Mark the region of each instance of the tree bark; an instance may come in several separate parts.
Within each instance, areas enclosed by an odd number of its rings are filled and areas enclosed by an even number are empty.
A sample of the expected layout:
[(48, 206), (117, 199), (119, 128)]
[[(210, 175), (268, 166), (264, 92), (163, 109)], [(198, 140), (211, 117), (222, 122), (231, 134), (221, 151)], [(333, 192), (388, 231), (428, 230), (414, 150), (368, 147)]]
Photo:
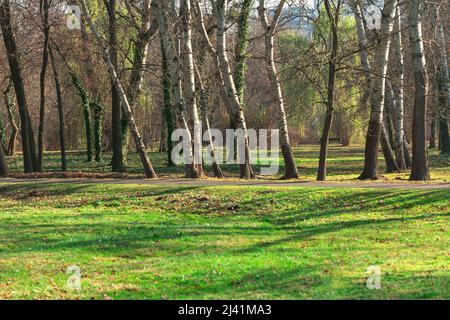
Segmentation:
[(248, 132), (245, 118), (241, 102), (237, 93), (235, 83), (233, 78), (229, 61), (227, 54), (226, 37), (226, 13), (228, 4), (226, 0), (216, 0), (213, 6), (214, 13), (217, 18), (217, 46), (216, 51), (218, 56), (218, 60), (224, 82), (224, 86), (226, 91), (227, 100), (230, 104), (230, 108), (232, 112), (237, 129), (242, 129), (245, 146), (244, 144), (244, 158), (240, 166), (240, 175), (241, 179), (251, 179), (255, 178), (251, 164)]
[(326, 164), (328, 152), (329, 139), (333, 122), (335, 93), (336, 71), (336, 62), (338, 51), (339, 40), (338, 35), (338, 29), (340, 1), (339, 1), (335, 11), (333, 14), (330, 2), (331, 1), (325, 0), (325, 6), (331, 27), (332, 38), (331, 49), (331, 53), (329, 61), (328, 76), (327, 101), (327, 108), (324, 125), (323, 133), (321, 139), (321, 143), (319, 165), (317, 179), (319, 181), (326, 181)]
[(168, 157), (167, 162), (168, 167), (171, 167), (175, 166), (172, 159), (173, 143), (172, 139), (172, 135), (176, 127), (175, 122), (174, 106), (173, 95), (173, 87), (167, 61), (167, 57), (166, 53), (164, 49), (164, 45), (161, 38), (162, 71), (162, 82), (164, 101), (164, 117), (166, 129), (167, 149), (167, 153)]
[(410, 37), (410, 41), (412, 49), (412, 60), (414, 69), (415, 87), (415, 99), (413, 121), (413, 160), (410, 180), (415, 181), (426, 181), (430, 179), (428, 157), (428, 152), (426, 140), (426, 120), (427, 106), (428, 84), (428, 79), (425, 55), (422, 33), (422, 20), (420, 10), (420, 1), (416, 0), (409, 0)]
[(365, 156), (365, 161), (363, 173), (359, 177), (360, 180), (371, 179), (378, 179), (378, 151), (380, 140), (383, 118), (385, 99), (385, 88), (390, 46), (394, 20), (397, 4), (397, 0), (387, 0), (383, 12), (382, 25), (380, 33), (378, 34), (380, 43), (376, 53), (376, 60), (373, 73), (377, 75), (372, 79), (371, 106), (371, 112), (366, 141)]
[(442, 22), (438, 7), (435, 5), (435, 20), (437, 31), (437, 38), (440, 50), (438, 82), (439, 102), (439, 114), (438, 118), (439, 126), (439, 131), (442, 154), (446, 154), (450, 153), (450, 141), (449, 132), (448, 117), (450, 106), (450, 80), (447, 53), (447, 47), (443, 23)]
[(20, 61), (19, 54), (12, 26), (11, 19), (10, 0), (4, 0), (0, 7), (0, 23), (8, 59), (11, 75), (15, 90), (19, 111), (21, 123), (21, 131), (23, 155), (24, 171), (26, 173), (31, 173), (37, 169), (37, 156), (35, 148), (35, 144), (31, 126), (26, 97), (25, 90)]
[(11, 131), (9, 141), (7, 148), (7, 154), (10, 156), (14, 156), (16, 151), (16, 143), (18, 131), (18, 127), (15, 121), (14, 111), (15, 105), (14, 90), (14, 86), (11, 80), (10, 80), (6, 89), (3, 94), (4, 94), (4, 102), (7, 109), (8, 119), (11, 127)]
[(201, 123), (198, 111), (196, 99), (195, 77), (192, 41), (192, 25), (191, 4), (190, 0), (181, 0), (180, 10), (181, 22), (183, 34), (182, 38), (183, 42), (183, 70), (185, 89), (186, 104), (187, 108), (190, 112), (194, 129), (193, 139), (194, 149), (193, 153), (194, 165), (193, 170), (191, 170), (189, 178), (199, 178), (204, 175), (204, 171), (202, 161), (202, 136)]
[(407, 166), (405, 158), (404, 147), (404, 103), (404, 59), (402, 43), (402, 39), (401, 12), (400, 5), (397, 6), (397, 16), (394, 23), (394, 31), (395, 35), (393, 41), (392, 73), (392, 74), (397, 75), (397, 81), (388, 83), (388, 87), (389, 93), (393, 93), (395, 101), (395, 108), (391, 114), (391, 119), (392, 117), (395, 133), (395, 143), (393, 146), (395, 151), (397, 164), (400, 170), (406, 170)]
[(174, 37), (171, 36), (169, 28), (169, 18), (165, 12), (168, 12), (167, 5), (161, 1), (155, 0), (151, 2), (153, 10), (158, 22), (159, 30), (163, 45), (169, 72), (173, 86), (173, 90), (178, 111), (178, 119), (187, 136), (185, 137), (190, 141), (185, 145), (188, 146), (187, 150), (184, 150), (186, 159), (186, 177), (196, 177), (194, 162), (194, 157), (192, 145), (192, 138), (190, 129), (188, 123), (188, 114), (185, 100), (183, 94), (182, 77), (180, 57), (178, 45), (178, 36), (176, 31)]
[(284, 100), (275, 62), (274, 43), (274, 38), (276, 30), (285, 2), (284, 0), (281, 0), (277, 8), (271, 24), (269, 25), (265, 4), (265, 0), (260, 0), (258, 9), (262, 26), (265, 33), (265, 57), (266, 67), (274, 95), (278, 113), (278, 124), (280, 131), (280, 143), (285, 166), (285, 173), (283, 177), (285, 179), (298, 179), (299, 175), (298, 170), (291, 146), (289, 135), (288, 123), (286, 115)]
[(61, 164), (61, 171), (66, 173), (67, 169), (67, 163), (65, 141), (65, 133), (64, 106), (64, 102), (62, 93), (61, 88), (60, 78), (53, 53), (52, 49), (49, 45), (49, 53), (53, 74), (56, 94), (57, 100), (57, 104), (59, 124), (59, 138), (60, 142)]
[(109, 52), (104, 46), (101, 38), (91, 19), (85, 0), (79, 0), (90, 28), (98, 45), (101, 49), (103, 57), (107, 65), (110, 77), (120, 96), (124, 111), (127, 115), (131, 132), (139, 155), (147, 178), (156, 178), (157, 176), (149, 159), (146, 153), (145, 147), (141, 136), (135, 122), (130, 105), (124, 90), (121, 84)]
[[(116, 80), (112, 78), (111, 81), (111, 95), (112, 125), (112, 149), (113, 153), (112, 160), (112, 171), (120, 173), (126, 171), (126, 167), (127, 159), (124, 157), (122, 145), (122, 117), (121, 98), (116, 85), (115, 84)], [(116, 15), (117, 5), (117, 0), (104, 1), (107, 7), (109, 26), (108, 30), (109, 40), (109, 52), (112, 64), (115, 70), (117, 70), (118, 64), (118, 53), (117, 30), (117, 19)]]
[(42, 29), (44, 37), (43, 49), (42, 54), (42, 65), (40, 75), (40, 105), (39, 118), (38, 141), (38, 170), (36, 171), (43, 172), (44, 139), (45, 124), (46, 92), (46, 75), (48, 66), (49, 58), (49, 37), (50, 33), (49, 16), (49, 4), (48, 0), (40, 0), (40, 12), (42, 23)]

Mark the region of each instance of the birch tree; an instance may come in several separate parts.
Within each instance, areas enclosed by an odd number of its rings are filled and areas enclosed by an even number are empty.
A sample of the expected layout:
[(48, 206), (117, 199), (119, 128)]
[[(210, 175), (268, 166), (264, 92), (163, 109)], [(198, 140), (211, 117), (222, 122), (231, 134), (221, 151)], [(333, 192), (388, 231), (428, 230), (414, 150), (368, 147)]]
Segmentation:
[(145, 146), (142, 138), (138, 129), (129, 103), (125, 92), (118, 76), (109, 52), (105, 47), (95, 25), (93, 23), (88, 9), (85, 0), (78, 0), (81, 6), (91, 31), (97, 44), (101, 50), (103, 58), (107, 64), (108, 72), (112, 81), (118, 92), (120, 97), (124, 112), (125, 112), (128, 118), (130, 129), (139, 155), (147, 178), (156, 178), (157, 176), (149, 159), (146, 153)]
[(265, 5), (265, 0), (260, 0), (258, 9), (265, 40), (265, 59), (267, 72), (270, 80), (277, 109), (278, 115), (278, 124), (280, 131), (280, 143), (285, 165), (285, 170), (284, 179), (298, 179), (299, 175), (296, 163), (290, 142), (288, 126), (288, 121), (286, 116), (285, 105), (280, 81), (278, 76), (276, 64), (275, 65), (274, 41), (275, 33), (285, 4), (285, 0), (281, 0), (277, 7), (273, 18), (270, 24), (267, 15), (267, 11)]
[(375, 76), (372, 80), (372, 89), (370, 101), (371, 109), (370, 117), (366, 141), (364, 170), (359, 179), (363, 180), (368, 179), (378, 179), (378, 150), (379, 146), (383, 120), (383, 116), (385, 101), (385, 88), (390, 47), (391, 43), (391, 37), (397, 5), (397, 0), (387, 0), (382, 11), (382, 17), (381, 30), (377, 35), (379, 43), (379, 47), (376, 51), (375, 63), (373, 73)]

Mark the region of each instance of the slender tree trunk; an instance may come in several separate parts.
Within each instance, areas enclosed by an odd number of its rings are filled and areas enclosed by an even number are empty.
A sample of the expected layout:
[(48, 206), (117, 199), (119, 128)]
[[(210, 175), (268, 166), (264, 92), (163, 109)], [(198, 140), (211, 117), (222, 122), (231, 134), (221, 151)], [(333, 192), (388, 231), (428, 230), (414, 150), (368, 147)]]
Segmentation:
[(43, 169), (44, 141), (45, 122), (45, 118), (46, 96), (45, 92), (46, 90), (46, 75), (48, 66), (49, 58), (49, 37), (50, 33), (49, 16), (49, 4), (48, 0), (40, 0), (40, 12), (42, 23), (42, 27), (44, 38), (43, 48), (42, 65), (40, 75), (40, 107), (39, 118), (38, 141), (38, 171), (42, 173)]
[(380, 140), (382, 126), (385, 101), (385, 89), (387, 70), (391, 40), (391, 36), (393, 29), (393, 25), (397, 4), (397, 0), (387, 0), (383, 11), (382, 26), (379, 36), (381, 42), (377, 50), (374, 71), (376, 75), (372, 80), (371, 107), (371, 113), (366, 141), (365, 158), (364, 170), (359, 179), (363, 180), (368, 179), (378, 179), (378, 151)]
[(255, 176), (251, 165), (249, 141), (247, 126), (241, 102), (238, 95), (236, 88), (227, 54), (226, 41), (226, 13), (228, 4), (226, 0), (217, 0), (213, 9), (214, 13), (217, 18), (217, 47), (216, 51), (218, 55), (218, 59), (225, 86), (227, 99), (230, 104), (234, 116), (234, 120), (237, 128), (242, 130), (244, 138), (244, 159), (240, 159), (242, 163), (240, 165), (240, 175), (241, 179), (253, 179)]
[(67, 170), (67, 163), (65, 141), (65, 133), (64, 106), (64, 102), (62, 93), (61, 89), (60, 78), (59, 73), (57, 69), (55, 60), (52, 49), (49, 45), (49, 54), (53, 73), (55, 88), (57, 99), (57, 104), (59, 124), (59, 137), (60, 141), (61, 163), (61, 171), (66, 172)]
[(3, 147), (1, 145), (0, 147), (0, 177), (4, 177), (8, 175), (9, 171), (7, 162)]
[(182, 40), (183, 38), (183, 48), (184, 52), (183, 57), (183, 70), (186, 102), (187, 108), (190, 112), (194, 129), (193, 141), (194, 145), (194, 166), (190, 174), (189, 178), (198, 178), (204, 175), (204, 171), (202, 161), (202, 136), (201, 123), (198, 111), (196, 99), (195, 78), (194, 64), (192, 42), (192, 27), (191, 4), (190, 0), (181, 0), (180, 10), (181, 22), (183, 33)]
[(11, 128), (11, 132), (7, 149), (7, 154), (10, 156), (14, 156), (16, 151), (16, 143), (18, 131), (18, 127), (15, 121), (14, 111), (15, 107), (14, 88), (12, 81), (10, 81), (4, 93), (4, 100), (7, 111), (9, 121)]
[(171, 36), (169, 28), (169, 23), (172, 23), (165, 12), (168, 12), (167, 3), (165, 5), (162, 1), (152, 0), (152, 6), (154, 14), (157, 18), (160, 34), (162, 41), (172, 85), (178, 113), (177, 119), (187, 136), (185, 137), (190, 142), (185, 145), (188, 147), (185, 151), (186, 165), (186, 177), (195, 177), (194, 155), (193, 153), (191, 132), (188, 123), (188, 114), (186, 104), (183, 95), (182, 77), (180, 57), (178, 33), (174, 31), (175, 39)]
[(439, 118), (438, 116), (439, 126), (440, 141), (442, 154), (446, 154), (450, 153), (450, 141), (449, 132), (448, 117), (450, 106), (450, 80), (447, 53), (447, 47), (444, 28), (439, 11), (436, 4), (435, 9), (435, 21), (437, 25), (437, 36), (440, 49), (440, 62), (438, 78), (439, 106)]
[(362, 70), (364, 71), (366, 84), (365, 89), (361, 97), (360, 102), (361, 106), (365, 109), (369, 101), (371, 93), (371, 83), (372, 79), (371, 74), (371, 67), (369, 59), (369, 55), (368, 51), (366, 47), (366, 36), (363, 11), (362, 4), (359, 0), (351, 0), (350, 4), (352, 8), (356, 22), (356, 27), (358, 38), (358, 42), (359, 54), (361, 62)]
[(271, 24), (269, 25), (268, 19), (265, 6), (265, 0), (260, 0), (258, 9), (262, 26), (265, 33), (265, 53), (266, 67), (275, 98), (278, 114), (278, 123), (280, 131), (280, 143), (285, 165), (285, 170), (284, 179), (298, 179), (299, 175), (296, 163), (290, 142), (287, 117), (286, 116), (284, 100), (275, 62), (274, 54), (274, 39), (275, 33), (281, 13), (285, 3), (284, 0), (280, 1)]
[(26, 97), (24, 84), (17, 46), (12, 26), (11, 19), (10, 0), (4, 0), (0, 7), (0, 23), (8, 59), (12, 80), (14, 84), (21, 122), (21, 130), (23, 154), (24, 170), (25, 173), (32, 173), (35, 169), (37, 155), (33, 149), (34, 139), (31, 128), (31, 126)]
[[(144, 77), (145, 66), (148, 54), (148, 49), (151, 38), (155, 35), (158, 30), (156, 22), (151, 22), (152, 15), (150, 10), (151, 2), (150, 0), (144, 0), (142, 5), (141, 18), (141, 23), (135, 43), (132, 67), (130, 78), (127, 91), (127, 96), (132, 109), (133, 110), (138, 102)], [(124, 159), (127, 159), (127, 157), (129, 146), (130, 136), (128, 128), (128, 120), (125, 113), (122, 111), (122, 150)]]
[(413, 160), (410, 180), (415, 181), (425, 181), (430, 179), (428, 157), (428, 152), (426, 140), (426, 121), (427, 105), (428, 83), (428, 79), (425, 55), (422, 33), (422, 22), (420, 10), (420, 1), (416, 0), (410, 0), (409, 5), (410, 33), (410, 41), (412, 49), (412, 60), (414, 68), (415, 88), (415, 100), (413, 122)]
[(411, 168), (412, 166), (412, 160), (410, 152), (408, 146), (408, 142), (405, 134), (404, 139), (404, 144), (403, 144), (405, 160), (407, 168)]
[(389, 93), (393, 93), (395, 101), (395, 108), (391, 114), (393, 121), (395, 132), (395, 144), (393, 145), (395, 152), (398, 167), (402, 170), (406, 170), (407, 166), (405, 156), (403, 143), (404, 139), (404, 63), (404, 59), (402, 43), (402, 29), (401, 22), (402, 18), (400, 5), (397, 6), (397, 16), (394, 23), (394, 31), (395, 35), (393, 41), (393, 54), (391, 67), (392, 69), (392, 74), (397, 75), (397, 80), (393, 83), (389, 81), (388, 86)]
[(164, 45), (161, 39), (162, 65), (162, 82), (164, 101), (164, 115), (166, 130), (167, 148), (168, 162), (168, 167), (172, 167), (175, 166), (172, 159), (173, 143), (172, 139), (172, 135), (175, 129), (175, 118), (173, 100), (173, 88), (172, 84), (168, 65), (167, 61), (167, 57), (166, 53), (164, 49)]
[(92, 139), (93, 141), (92, 132), (90, 101), (89, 96), (87, 92), (80, 79), (73, 70), (70, 70), (70, 75), (72, 83), (76, 89), (79, 96), (82, 102), (83, 108), (83, 113), (85, 129), (86, 141), (86, 151), (87, 161), (90, 162), (93, 160), (93, 146)]
[(195, 65), (195, 69), (197, 78), (197, 83), (200, 89), (200, 102), (203, 120), (205, 127), (205, 131), (207, 135), (210, 149), (209, 151), (212, 159), (212, 165), (215, 177), (220, 179), (224, 178), (223, 172), (222, 172), (219, 161), (216, 156), (216, 152), (215, 145), (212, 134), (209, 120), (208, 116), (209, 110), (209, 104), (208, 100), (209, 100), (208, 94), (204, 86), (202, 78), (199, 70), (197, 65)]
[(430, 125), (430, 139), (429, 148), (435, 149), (436, 147), (436, 134), (437, 124), (436, 117), (433, 113), (432, 119)]
[(326, 165), (329, 141), (333, 121), (335, 93), (336, 71), (336, 62), (338, 50), (338, 34), (339, 10), (340, 2), (338, 2), (338, 7), (336, 8), (336, 12), (333, 13), (330, 5), (330, 1), (325, 0), (325, 5), (328, 17), (331, 27), (332, 38), (331, 49), (331, 55), (329, 61), (328, 79), (327, 108), (321, 142), (319, 165), (317, 179), (319, 181), (326, 181)]
[[(115, 84), (115, 80), (111, 78), (111, 84), (112, 130), (112, 149), (113, 153), (112, 160), (112, 171), (121, 173), (126, 171), (126, 167), (127, 159), (124, 157), (122, 145), (122, 126), (121, 117), (122, 111), (120, 97), (118, 90)], [(109, 0), (104, 2), (107, 6), (109, 26), (108, 34), (109, 36), (109, 52), (114, 69), (117, 70), (118, 64), (118, 53), (117, 30), (117, 19), (116, 14), (117, 4), (117, 0)]]
[(386, 173), (389, 173), (400, 172), (396, 162), (395, 155), (390, 142), (388, 133), (387, 128), (387, 123), (388, 119), (387, 115), (385, 115), (381, 130), (381, 143), (382, 149), (386, 164)]
[(104, 46), (101, 38), (91, 19), (85, 0), (79, 0), (90, 28), (95, 38), (95, 40), (102, 51), (103, 57), (107, 65), (110, 77), (119, 94), (124, 110), (126, 113), (129, 120), (129, 124), (132, 135), (136, 145), (136, 148), (140, 157), (147, 178), (156, 178), (157, 176), (147, 155), (143, 141), (135, 122), (129, 102), (120, 81), (108, 50)]
[(94, 117), (94, 136), (95, 158), (95, 162), (102, 162), (102, 144), (103, 132), (104, 112), (104, 108), (100, 101), (100, 97), (98, 95), (92, 104), (92, 108)]

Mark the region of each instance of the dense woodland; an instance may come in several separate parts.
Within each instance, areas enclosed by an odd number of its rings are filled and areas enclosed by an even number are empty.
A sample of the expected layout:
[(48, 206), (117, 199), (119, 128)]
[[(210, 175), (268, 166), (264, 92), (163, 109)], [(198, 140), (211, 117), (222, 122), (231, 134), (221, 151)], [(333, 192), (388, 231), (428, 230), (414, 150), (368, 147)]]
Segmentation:
[[(450, 90), (448, 52), (449, 7), (447, 1), (388, 0), (377, 3), (382, 13), (381, 28), (370, 28), (372, 1), (356, 0), (286, 0), (275, 1), (253, 0), (112, 0), (68, 1), (68, 5), (77, 5), (81, 11), (80, 20), (58, 0), (0, 0), (1, 43), (0, 48), (0, 176), (8, 176), (8, 159), (23, 153), (23, 169), (25, 173), (42, 172), (48, 151), (60, 151), (61, 171), (68, 171), (67, 152), (84, 149), (87, 161), (100, 161), (105, 157), (111, 157), (111, 172), (127, 172), (128, 152), (141, 159), (143, 173), (149, 178), (158, 177), (148, 151), (167, 153), (167, 166), (171, 166), (172, 132), (177, 128), (188, 129), (192, 134), (190, 139), (201, 144), (202, 136), (191, 128), (201, 122), (206, 133), (213, 127), (221, 130), (259, 128), (279, 129), (285, 179), (299, 178), (300, 173), (292, 149), (304, 143), (321, 143), (317, 180), (326, 180), (328, 145), (336, 141), (345, 146), (356, 143), (365, 144), (365, 164), (360, 179), (376, 179), (380, 174), (378, 153), (382, 151), (388, 172), (411, 170), (410, 180), (421, 181), (430, 180), (428, 148), (435, 148), (446, 154), (450, 153), (449, 127)], [(212, 172), (206, 172), (202, 164), (186, 165), (186, 177), (197, 178), (207, 175), (223, 178), (220, 161), (215, 161)], [(255, 174), (247, 144), (245, 152), (246, 161), (239, 169), (241, 179), (253, 179)]]

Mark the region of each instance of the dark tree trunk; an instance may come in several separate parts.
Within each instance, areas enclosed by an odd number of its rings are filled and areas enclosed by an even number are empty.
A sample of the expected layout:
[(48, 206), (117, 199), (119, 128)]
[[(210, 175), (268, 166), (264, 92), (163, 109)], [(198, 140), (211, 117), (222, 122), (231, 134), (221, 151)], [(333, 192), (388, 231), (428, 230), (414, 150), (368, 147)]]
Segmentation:
[(24, 172), (29, 173), (34, 172), (37, 158), (37, 154), (33, 154), (34, 139), (32, 132), (29, 114), (27, 104), (24, 83), (20, 64), (19, 55), (12, 27), (11, 19), (10, 2), (9, 0), (4, 0), (0, 8), (0, 23), (1, 27), (11, 73), (11, 77), (14, 84), (21, 122), (22, 147), (23, 151)]
[(397, 165), (394, 153), (392, 149), (386, 129), (386, 128), (383, 124), (381, 131), (381, 144), (386, 164), (386, 173), (389, 173), (400, 172), (400, 171)]
[(166, 130), (166, 137), (167, 153), (168, 157), (167, 162), (168, 167), (173, 167), (175, 166), (172, 160), (173, 143), (172, 139), (172, 135), (175, 129), (174, 101), (172, 91), (173, 93), (173, 87), (171, 82), (171, 78), (167, 61), (167, 56), (161, 39), (162, 65), (162, 69), (163, 73), (162, 78), (162, 82), (164, 101), (164, 115)]
[(91, 117), (90, 104), (90, 100), (87, 92), (77, 75), (71, 70), (70, 73), (72, 83), (77, 90), (78, 94), (81, 99), (83, 107), (83, 111), (85, 126), (86, 139), (86, 143), (87, 161), (90, 162), (93, 160), (92, 131)]
[(404, 136), (404, 140), (403, 147), (405, 159), (406, 166), (409, 170), (412, 166), (412, 160), (410, 152), (408, 147), (408, 143), (406, 137), (407, 136)]
[[(121, 104), (120, 97), (116, 86), (113, 81), (111, 81), (112, 117), (112, 148), (113, 152), (112, 161), (112, 172), (126, 172), (126, 160), (123, 155), (122, 140)], [(117, 70), (118, 62), (118, 53), (117, 30), (117, 19), (116, 14), (117, 0), (107, 0), (107, 8), (109, 20), (109, 51), (114, 68)]]
[(422, 26), (420, 8), (420, 1), (416, 0), (410, 0), (409, 5), (410, 33), (410, 38), (413, 64), (414, 68), (415, 88), (415, 100), (413, 120), (413, 160), (410, 180), (415, 181), (426, 181), (430, 179), (428, 157), (428, 153), (426, 139), (426, 121), (427, 105), (428, 83), (428, 79), (424, 47), (422, 35)]
[(18, 127), (15, 121), (14, 110), (15, 106), (14, 89), (13, 83), (10, 81), (7, 88), (4, 93), (4, 99), (5, 105), (7, 109), (8, 117), (11, 128), (11, 132), (9, 142), (7, 148), (7, 154), (10, 156), (14, 156), (16, 151), (16, 143), (18, 131)]
[(104, 109), (103, 105), (102, 105), (99, 97), (96, 97), (96, 98), (92, 104), (92, 108), (94, 117), (94, 137), (95, 157), (95, 161), (97, 162), (101, 162), (102, 160), (102, 141), (103, 127)]
[(8, 175), (9, 171), (8, 169), (8, 165), (6, 159), (6, 158), (3, 147), (1, 145), (0, 148), (0, 177), (4, 177)]
[(49, 47), (49, 52), (54, 79), (55, 88), (57, 99), (57, 104), (59, 124), (59, 138), (60, 142), (61, 164), (61, 171), (66, 173), (67, 169), (67, 163), (65, 141), (65, 131), (64, 108), (64, 102), (62, 93), (61, 88), (60, 77), (56, 65), (55, 59), (51, 47)]
[(336, 72), (336, 60), (338, 52), (338, 33), (339, 9), (333, 14), (329, 1), (325, 0), (325, 5), (332, 30), (332, 46), (331, 55), (329, 63), (328, 85), (327, 108), (322, 137), (321, 142), (319, 165), (317, 179), (319, 181), (326, 181), (326, 164), (328, 152), (329, 139), (333, 122), (335, 92)]
[(430, 140), (429, 147), (435, 149), (436, 147), (436, 135), (437, 127), (436, 123), (437, 123), (435, 114), (434, 116), (433, 114), (433, 118), (430, 124)]
[(38, 170), (36, 171), (43, 172), (44, 141), (45, 119), (46, 96), (45, 94), (46, 88), (46, 75), (48, 66), (49, 58), (49, 36), (50, 32), (49, 19), (49, 4), (48, 0), (40, 0), (40, 12), (42, 23), (42, 27), (44, 38), (43, 48), (42, 65), (40, 75), (40, 105), (39, 118), (38, 141)]

